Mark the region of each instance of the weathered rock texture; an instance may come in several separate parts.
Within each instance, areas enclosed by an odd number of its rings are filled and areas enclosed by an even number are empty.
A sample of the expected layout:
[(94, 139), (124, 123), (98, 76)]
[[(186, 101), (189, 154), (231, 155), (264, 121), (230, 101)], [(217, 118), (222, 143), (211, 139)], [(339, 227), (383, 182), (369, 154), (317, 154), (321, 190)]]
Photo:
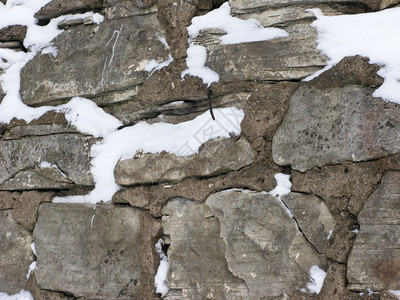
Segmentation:
[(15, 221), (14, 215), (12, 210), (0, 211), (0, 286), (1, 291), (11, 294), (17, 293), (24, 288), (27, 279), (26, 275), (28, 272), (29, 266), (33, 260), (33, 254), (31, 249), (32, 237), (30, 233)]
[(350, 288), (357, 290), (362, 290), (368, 287), (379, 290), (384, 289), (396, 290), (400, 289), (400, 268), (399, 259), (400, 255), (399, 232), (400, 221), (399, 217), (400, 199), (400, 188), (399, 184), (400, 176), (400, 172), (388, 172), (383, 179), (381, 184), (377, 190), (369, 197), (364, 207), (359, 214), (360, 232), (354, 242), (354, 245), (349, 257), (347, 275)]
[(254, 194), (230, 191), (214, 194), (207, 199), (206, 203), (219, 220), (221, 225), (220, 234), (224, 241), (226, 246), (225, 256), (229, 267), (233, 274), (244, 279), (249, 290), (249, 299), (273, 299), (281, 295), (290, 294), (295, 290), (304, 287), (309, 280), (308, 272), (311, 266), (323, 264), (314, 248), (308, 243), (296, 226), (294, 221), (288, 214), (278, 199), (271, 195), (260, 193)]
[[(64, 30), (52, 43), (59, 54), (38, 54), (22, 69), (20, 93), (23, 103), (36, 107), (68, 102), (74, 96), (88, 97), (127, 127), (141, 121), (179, 123), (192, 119), (210, 109), (234, 106), (244, 111), (240, 136), (210, 141), (202, 145), (197, 154), (185, 157), (167, 153), (149, 154), (139, 152), (131, 159), (119, 161), (114, 170), (115, 182), (123, 187), (112, 197), (112, 203), (94, 205), (50, 203), (54, 196), (86, 195), (95, 184), (91, 171), (91, 146), (103, 140), (80, 132), (65, 119), (64, 111), (52, 111), (29, 123), (14, 118), (9, 124), (0, 124), (0, 292), (16, 293), (23, 289), (30, 291), (35, 300), (166, 299), (174, 300), (191, 299), (318, 299), (392, 299), (387, 289), (400, 289), (399, 253), (400, 111), (398, 105), (371, 96), (384, 80), (376, 74), (380, 66), (368, 64), (368, 58), (348, 57), (309, 82), (300, 80), (325, 67), (328, 59), (317, 48), (317, 31), (310, 25), (316, 18), (308, 9), (319, 8), (326, 15), (355, 14), (376, 11), (400, 5), (400, 0), (230, 0), (231, 15), (244, 20), (254, 18), (264, 27), (273, 26), (287, 31), (288, 37), (257, 42), (226, 45), (220, 41), (223, 31), (216, 29), (203, 30), (193, 42), (207, 49), (206, 66), (219, 73), (220, 81), (208, 87), (199, 77), (180, 75), (187, 68), (188, 30), (193, 19), (219, 7), (224, 0), (83, 0), (52, 0), (35, 14), (40, 26), (59, 16), (93, 11), (104, 15), (104, 21), (96, 25), (91, 18), (79, 17), (61, 22), (57, 28)], [(0, 51), (31, 51), (23, 46), (27, 28), (23, 26), (10, 26), (0, 30)], [(163, 250), (168, 257), (167, 283), (171, 289), (164, 297), (155, 293), (154, 278), (160, 258), (154, 247), (161, 237), (165, 243)], [(317, 265), (328, 272), (319, 295), (307, 293), (312, 265)], [(276, 187), (276, 173), (290, 174), (292, 192), (278, 199), (267, 193)], [(158, 70), (145, 69), (152, 60), (166, 65)], [(38, 267), (26, 278), (29, 266), (35, 259)], [(37, 256), (30, 248), (32, 240), (36, 243)], [(0, 102), (5, 95), (0, 87)]]
[(245, 139), (241, 139), (235, 142), (232, 138), (223, 141), (217, 140), (205, 143), (199, 153), (187, 157), (168, 154), (167, 153), (155, 154), (148, 154), (141, 157), (128, 160), (123, 160), (118, 163), (115, 169), (116, 182), (121, 185), (125, 186), (148, 183), (169, 182), (179, 182), (186, 178), (195, 177), (215, 176), (239, 169), (252, 163), (255, 159), (255, 151), (251, 149), (251, 145)]
[(38, 260), (35, 274), (38, 286), (47, 290), (63, 291), (78, 297), (101, 299), (117, 299), (146, 298), (154, 294), (153, 290), (152, 279), (155, 273), (156, 263), (154, 253), (155, 238), (160, 227), (158, 222), (150, 217), (145, 213), (129, 207), (117, 207), (106, 205), (91, 206), (87, 205), (81, 205), (41, 204), (39, 211), (39, 217), (34, 232), (34, 236)]

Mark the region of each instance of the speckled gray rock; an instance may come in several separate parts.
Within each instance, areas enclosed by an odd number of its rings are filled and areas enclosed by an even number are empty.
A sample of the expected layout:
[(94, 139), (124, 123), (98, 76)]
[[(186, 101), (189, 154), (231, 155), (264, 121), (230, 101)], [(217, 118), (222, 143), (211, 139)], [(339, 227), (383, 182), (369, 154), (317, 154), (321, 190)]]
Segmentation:
[(279, 165), (290, 165), (295, 169), (302, 172), (310, 169), (315, 166), (320, 166), (351, 161), (356, 162), (377, 159), (400, 152), (400, 145), (397, 141), (400, 137), (400, 107), (392, 103), (386, 103), (380, 99), (372, 97), (373, 89), (366, 87), (348, 86), (340, 88), (332, 88), (318, 89), (310, 85), (302, 85), (292, 96), (289, 109), (274, 137), (272, 148), (274, 161)]
[(33, 260), (33, 253), (31, 249), (32, 238), (31, 234), (15, 221), (12, 210), (5, 210), (0, 212), (0, 291), (11, 295), (17, 293), (24, 288), (27, 280), (26, 276), (28, 272), (29, 267)]
[(400, 236), (400, 172), (393, 172), (386, 173), (380, 186), (368, 199), (360, 213), (358, 219), (360, 226), (360, 231), (354, 242), (354, 244), (349, 256), (347, 267), (347, 276), (349, 288), (353, 290), (363, 290), (369, 288), (373, 290), (400, 290)]
[[(43, 55), (39, 54), (25, 66), (21, 73), (22, 80), (21, 85), (21, 93), (23, 100), (26, 104), (37, 106), (47, 103), (65, 102), (74, 96), (96, 97), (95, 101), (99, 104), (112, 103), (129, 99), (137, 93), (136, 86), (144, 82), (149, 74), (145, 70), (145, 66), (149, 61), (154, 59), (160, 62), (168, 59), (169, 51), (159, 39), (164, 35), (155, 13), (143, 16), (136, 16), (127, 18), (104, 21), (99, 25), (75, 26), (66, 31), (54, 40), (54, 45), (58, 50), (58, 54), (55, 58), (50, 54)], [(109, 93), (115, 91), (119, 92), (113, 97)]]
[(150, 217), (146, 217), (146, 213), (130, 207), (116, 207), (112, 205), (98, 205), (94, 207), (90, 205), (52, 204), (42, 204), (39, 209), (38, 221), (34, 231), (34, 237), (37, 254), (37, 268), (35, 273), (38, 286), (44, 289), (67, 292), (77, 297), (85, 297), (91, 299), (151, 299), (147, 297), (141, 298), (141, 285), (145, 285), (143, 272), (147, 274), (149, 278), (154, 277), (156, 265), (154, 259), (156, 257), (154, 252), (155, 237), (158, 233), (159, 223)]
[(309, 271), (311, 266), (316, 265), (323, 267), (323, 263), (315, 250), (306, 240), (296, 226), (294, 222), (278, 199), (268, 193), (247, 193), (230, 191), (217, 193), (209, 197), (206, 202), (221, 224), (220, 234), (224, 241), (226, 246), (225, 256), (229, 267), (233, 274), (245, 280), (250, 293), (249, 299), (275, 299), (284, 294), (290, 294), (299, 288), (305, 288), (309, 280)]
[(282, 200), (291, 212), (296, 220), (302, 232), (317, 250), (317, 251), (322, 254), (327, 241), (327, 237), (331, 234), (335, 225), (334, 219), (323, 201), (319, 198), (310, 194), (290, 193), (287, 195), (282, 196)]
[(67, 1), (59, 0), (52, 0), (38, 11), (34, 16), (36, 18), (40, 20), (43, 19), (49, 19), (64, 15), (75, 13), (81, 13), (89, 11), (97, 11), (103, 8), (104, 0), (71, 0)]
[[(94, 138), (77, 134), (58, 134), (46, 136), (34, 136), (11, 140), (6, 140), (0, 141), (0, 183), (5, 183), (4, 188), (17, 189), (28, 189), (57, 187), (57, 180), (60, 185), (59, 188), (63, 187), (71, 182), (77, 184), (89, 186), (93, 184), (90, 169), (90, 147), (96, 141)], [(38, 170), (40, 163), (45, 161), (58, 167), (45, 170), (44, 169)], [(64, 178), (61, 174), (60, 171), (68, 177)], [(6, 183), (7, 180), (12, 180)]]
[(248, 290), (243, 280), (233, 275), (228, 267), (225, 257), (225, 246), (223, 241), (220, 237), (220, 228), (218, 219), (210, 215), (209, 208), (202, 203), (192, 201), (181, 198), (171, 200), (164, 208), (162, 220), (164, 234), (169, 235), (171, 243), (168, 252), (169, 265), (167, 278), (167, 282), (171, 290), (165, 299), (249, 299)]
[(206, 142), (198, 154), (187, 156), (178, 156), (174, 154), (163, 153), (159, 154), (148, 154), (138, 158), (119, 161), (114, 171), (116, 182), (121, 185), (126, 186), (147, 183), (153, 183), (169, 181), (174, 182), (178, 182), (190, 177), (213, 176), (223, 174), (233, 170), (237, 170), (252, 163), (256, 159), (256, 155), (248, 141), (244, 139), (240, 139), (236, 141), (233, 139), (220, 139)]

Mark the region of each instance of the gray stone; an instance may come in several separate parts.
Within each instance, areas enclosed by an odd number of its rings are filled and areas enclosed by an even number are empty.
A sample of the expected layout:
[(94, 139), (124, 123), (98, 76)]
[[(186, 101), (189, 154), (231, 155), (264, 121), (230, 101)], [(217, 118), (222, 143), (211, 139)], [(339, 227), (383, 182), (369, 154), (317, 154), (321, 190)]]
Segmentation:
[(17, 41), (21, 44), (24, 40), (26, 35), (27, 27), (25, 26), (17, 25), (13, 25), (15, 26), (10, 26), (0, 29), (0, 42), (6, 42)]
[(206, 65), (213, 70), (218, 73), (222, 82), (226, 82), (242, 80), (258, 80), (267, 81), (290, 80), (297, 80), (302, 79), (312, 74), (326, 65), (327, 58), (317, 50), (317, 31), (306, 23), (294, 23), (287, 26), (285, 29), (289, 34), (287, 38), (278, 38), (266, 41), (236, 44), (230, 45), (224, 45), (219, 42), (220, 33), (215, 33), (211, 31), (204, 33), (195, 40), (196, 44), (199, 44), (207, 48), (207, 60)]
[(233, 139), (218, 139), (204, 143), (198, 154), (187, 156), (178, 156), (174, 154), (169, 154), (164, 152), (159, 154), (147, 154), (142, 157), (119, 161), (114, 171), (116, 182), (120, 185), (126, 186), (146, 183), (169, 182), (178, 182), (190, 177), (214, 176), (226, 173), (233, 170), (237, 170), (252, 163), (256, 158), (255, 151), (251, 149), (251, 146), (248, 141), (244, 139), (240, 139), (236, 141)]
[(59, 170), (53, 167), (43, 168), (38, 168), (36, 167), (30, 170), (22, 170), (18, 172), (13, 176), (9, 179), (4, 182), (0, 185), (0, 190), (6, 190), (10, 191), (15, 190), (47, 189), (64, 189), (69, 188), (73, 186), (73, 182), (67, 178), (65, 174), (61, 174)]
[(0, 291), (11, 295), (17, 293), (24, 288), (27, 280), (26, 275), (33, 260), (33, 253), (31, 249), (32, 237), (21, 225), (17, 224), (14, 218), (12, 210), (5, 210), (0, 212)]
[(108, 19), (124, 18), (126, 17), (138, 15), (144, 15), (157, 12), (157, 7), (155, 4), (156, 0), (138, 0), (134, 1), (126, 0), (106, 0), (106, 7), (104, 11), (105, 18)]
[[(273, 0), (269, 1), (257, 0), (254, 1), (250, 0), (230, 0), (229, 2), (231, 7), (232, 13), (242, 13), (254, 10), (262, 10), (280, 7), (300, 6), (305, 2), (301, 0)], [(357, 0), (359, 1), (349, 0), (340, 1), (334, 0), (311, 0), (307, 2), (310, 8), (319, 7), (320, 5), (327, 4), (333, 5), (345, 3), (351, 4), (366, 5), (372, 9), (379, 9), (380, 0)]]
[(105, 106), (105, 101), (115, 102), (109, 94), (114, 91), (118, 91), (118, 100), (128, 100), (132, 92), (124, 93), (123, 91), (133, 89), (146, 80), (148, 73), (144, 70), (147, 63), (151, 60), (163, 61), (168, 59), (169, 51), (159, 39), (164, 35), (155, 13), (144, 16), (140, 16), (104, 21), (100, 25), (80, 26), (75, 26), (58, 36), (54, 41), (54, 45), (58, 50), (58, 54), (55, 58), (51, 55), (39, 55), (29, 62), (22, 71), (21, 93), (24, 103), (35, 106), (52, 103), (64, 102), (74, 96), (88, 97), (100, 104)]
[[(60, 185), (61, 188), (68, 180), (76, 184), (89, 186), (93, 184), (92, 177), (90, 171), (90, 147), (96, 140), (92, 137), (75, 134), (58, 134), (46, 136), (35, 136), (12, 140), (6, 140), (0, 141), (0, 183), (4, 183), (8, 180), (13, 179), (4, 185), (14, 189), (26, 189), (43, 188)], [(67, 177), (62, 179), (59, 172), (51, 169), (43, 170), (30, 177), (35, 171), (42, 161), (57, 165), (58, 167)], [(10, 184), (13, 182), (15, 184), (14, 188)], [(30, 181), (25, 182), (24, 180), (30, 178)]]
[(245, 105), (244, 113), (245, 112), (243, 121), (241, 123), (242, 133), (252, 142), (260, 137), (264, 137), (268, 140), (271, 140), (282, 120), (289, 106), (289, 102), (292, 95), (298, 86), (297, 83), (282, 82), (282, 83), (261, 86), (251, 93), (251, 95)]
[(81, 13), (89, 11), (97, 11), (103, 8), (103, 0), (75, 0), (69, 1), (57, 0), (53, 0), (47, 4), (36, 13), (35, 13), (34, 17), (40, 20), (43, 19), (50, 19), (55, 18), (59, 16), (64, 15), (75, 13)]
[(297, 228), (294, 222), (278, 199), (268, 193), (248, 193), (232, 191), (224, 191), (210, 196), (206, 202), (220, 222), (221, 228), (220, 234), (224, 241), (226, 246), (225, 256), (229, 267), (233, 274), (245, 280), (250, 293), (249, 299), (275, 299), (284, 294), (290, 294), (296, 290), (305, 287), (310, 280), (308, 275), (311, 266), (316, 265), (324, 267), (323, 263), (314, 248), (307, 242), (302, 234)]
[(400, 130), (400, 108), (392, 103), (386, 103), (380, 99), (372, 97), (373, 89), (364, 87), (350, 86), (339, 88), (325, 88), (324, 90), (304, 85), (296, 91), (291, 100), (289, 109), (274, 137), (272, 148), (274, 161), (279, 165), (291, 165), (293, 169), (303, 172), (315, 166), (321, 166), (349, 161), (355, 162), (378, 159), (399, 152), (400, 146), (397, 142)]
[(225, 257), (225, 246), (223, 241), (220, 237), (220, 228), (218, 219), (211, 217), (208, 207), (201, 203), (179, 198), (172, 200), (164, 207), (162, 221), (164, 233), (170, 236), (171, 243), (168, 249), (168, 254), (169, 264), (168, 269), (167, 282), (171, 289), (171, 298), (167, 295), (166, 299), (176, 299), (176, 290), (182, 290), (178, 299), (249, 299), (248, 290), (243, 280), (234, 276), (229, 269)]
[(282, 200), (291, 212), (296, 220), (302, 232), (311, 244), (316, 248), (319, 253), (323, 253), (323, 251), (327, 242), (327, 238), (332, 232), (335, 225), (335, 222), (325, 203), (319, 198), (313, 195), (297, 193), (291, 193), (282, 197)]
[(3, 49), (21, 49), (22, 47), (22, 43), (18, 41), (7, 41), (5, 42), (1, 42), (0, 44), (0, 48)]
[(381, 0), (380, 3), (380, 8), (381, 10), (391, 7), (398, 6), (400, 3), (400, 1), (398, 0)]
[(349, 288), (353, 290), (360, 290), (368, 288), (375, 290), (396, 290), (400, 289), (400, 203), (400, 172), (389, 171), (384, 177), (380, 186), (368, 199), (364, 207), (361, 211), (358, 219), (360, 226), (360, 231), (354, 242), (353, 248), (350, 254), (348, 261), (347, 276)]
[[(37, 283), (40, 288), (48, 290), (61, 291), (79, 297), (84, 297), (92, 299), (150, 299), (148, 295), (144, 297), (144, 287), (148, 289), (148, 280), (155, 275), (156, 266), (154, 245), (156, 241), (155, 237), (158, 233), (160, 227), (158, 222), (151, 218), (145, 213), (129, 207), (117, 207), (110, 205), (98, 205), (94, 207), (89, 205), (51, 204), (42, 204), (39, 209), (39, 217), (34, 232), (34, 237), (37, 254), (37, 268), (35, 272)], [(153, 284), (150, 289), (154, 290)]]

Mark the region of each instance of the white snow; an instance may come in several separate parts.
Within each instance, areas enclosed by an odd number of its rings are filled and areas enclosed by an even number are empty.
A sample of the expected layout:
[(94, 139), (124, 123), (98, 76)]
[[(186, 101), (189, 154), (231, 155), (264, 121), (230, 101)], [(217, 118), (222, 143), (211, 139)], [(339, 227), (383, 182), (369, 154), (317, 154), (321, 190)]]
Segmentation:
[(400, 290), (389, 290), (387, 291), (398, 298), (396, 299), (399, 299), (400, 300)]
[(37, 261), (33, 261), (29, 267), (29, 268), (28, 272), (26, 276), (27, 280), (29, 278), (32, 271), (36, 269), (36, 267)]
[(79, 97), (73, 97), (68, 103), (59, 106), (55, 108), (56, 111), (64, 113), (66, 118), (69, 123), (77, 128), (80, 132), (89, 134), (95, 137), (103, 137), (117, 130), (117, 128), (123, 125), (117, 118), (107, 113), (99, 107), (91, 100)]
[(104, 137), (103, 141), (93, 145), (91, 149), (92, 163), (91, 172), (95, 182), (95, 189), (86, 195), (59, 197), (54, 197), (53, 202), (60, 203), (96, 203), (102, 201), (107, 202), (111, 200), (114, 193), (121, 188), (115, 182), (113, 170), (118, 160), (132, 158), (138, 150), (148, 153), (160, 153), (163, 151), (181, 156), (186, 156), (194, 154), (198, 152), (198, 148), (205, 142), (219, 137), (224, 138), (229, 138), (231, 134), (240, 135), (240, 123), (244, 116), (244, 112), (236, 108), (232, 107), (213, 110), (217, 121), (211, 119), (209, 112), (206, 112), (192, 120), (177, 124), (172, 124), (163, 122), (151, 124), (145, 122), (141, 122), (129, 127), (111, 133)]
[(32, 296), (28, 291), (22, 290), (18, 293), (13, 295), (9, 295), (5, 293), (1, 293), (0, 291), (0, 300), (34, 300)]
[(332, 228), (329, 232), (327, 238), (327, 240), (329, 240), (333, 232), (334, 228)]
[(275, 174), (274, 177), (277, 183), (276, 187), (268, 193), (276, 197), (280, 200), (281, 198), (281, 196), (285, 195), (291, 192), (291, 187), (292, 185), (290, 181), (290, 175), (288, 175), (281, 173), (277, 173), (279, 174)]
[(36, 253), (35, 243), (33, 241), (31, 244), (32, 253), (33, 251), (34, 255), (38, 255)]
[(41, 168), (53, 168), (57, 170), (60, 174), (61, 175), (65, 178), (69, 177), (61, 170), (57, 164), (52, 164), (46, 161), (42, 161), (39, 166)]
[(219, 7), (202, 16), (194, 17), (188, 29), (189, 36), (186, 63), (188, 68), (181, 73), (182, 79), (187, 74), (201, 78), (205, 84), (209, 86), (214, 82), (219, 82), (219, 76), (216, 72), (205, 66), (207, 56), (207, 52), (205, 47), (194, 44), (193, 40), (198, 36), (201, 30), (214, 29), (221, 29), (227, 33), (220, 38), (221, 44), (235, 44), (247, 42), (252, 42), (269, 40), (275, 38), (288, 36), (288, 33), (284, 30), (276, 28), (265, 28), (260, 25), (259, 21), (252, 19), (245, 20), (231, 16), (229, 3), (227, 1)]
[[(323, 285), (325, 278), (327, 273), (318, 266), (319, 265), (315, 265), (310, 268), (310, 277), (311, 281), (307, 284), (307, 288), (310, 293), (314, 293), (319, 294)], [(305, 292), (307, 290), (303, 289), (301, 291)]]
[(168, 292), (170, 288), (169, 287), (166, 282), (167, 273), (168, 269), (168, 258), (162, 250), (162, 247), (164, 243), (162, 239), (159, 239), (158, 243), (155, 246), (155, 248), (160, 257), (160, 263), (155, 276), (154, 281), (155, 286), (156, 290), (156, 293), (160, 294), (163, 298)]
[(359, 55), (368, 57), (371, 64), (378, 64), (381, 68), (378, 74), (384, 78), (384, 84), (373, 93), (373, 96), (382, 98), (387, 101), (392, 101), (400, 104), (400, 7), (376, 12), (353, 15), (324, 16), (320, 9), (315, 9), (309, 10), (316, 15), (317, 19), (311, 25), (318, 30), (318, 48), (329, 57), (328, 66), (305, 80), (310, 80), (336, 64), (344, 57)]
[[(162, 62), (159, 62), (154, 59), (148, 62), (146, 66), (145, 67), (145, 71), (150, 72), (150, 76), (156, 71), (161, 69), (169, 65), (173, 60), (171, 53), (169, 53), (169, 56), (167, 60)], [(164, 48), (170, 49), (170, 47), (167, 42), (165, 38), (166, 37), (159, 37), (160, 42), (166, 47)]]

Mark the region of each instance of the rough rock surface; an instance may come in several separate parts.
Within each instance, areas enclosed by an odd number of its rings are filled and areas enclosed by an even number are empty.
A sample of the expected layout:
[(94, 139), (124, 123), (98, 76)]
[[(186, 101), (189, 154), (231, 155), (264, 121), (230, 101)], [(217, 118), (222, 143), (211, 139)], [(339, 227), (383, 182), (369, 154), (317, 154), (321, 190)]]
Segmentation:
[(250, 299), (273, 299), (284, 294), (290, 294), (297, 289), (303, 288), (309, 280), (308, 272), (311, 266), (316, 265), (323, 267), (323, 263), (315, 250), (306, 240), (296, 226), (293, 219), (288, 215), (285, 209), (278, 199), (271, 195), (264, 193), (246, 193), (230, 191), (217, 193), (210, 196), (206, 202), (220, 222), (221, 226), (220, 234), (226, 244), (226, 251), (225, 255), (230, 269), (234, 275), (244, 279), (249, 290)]
[(90, 205), (42, 204), (39, 209), (39, 217), (34, 232), (34, 236), (37, 254), (37, 268), (35, 273), (38, 286), (44, 289), (67, 292), (77, 297), (83, 297), (99, 299), (129, 299), (152, 295), (153, 286), (148, 284), (149, 278), (154, 277), (156, 265), (154, 251), (155, 238), (160, 227), (157, 221), (149, 217), (145, 213), (129, 207), (117, 207), (110, 205), (99, 205), (95, 207)]
[[(159, 39), (164, 35), (162, 28), (158, 22), (155, 14), (104, 21), (100, 25), (74, 26), (54, 40), (54, 45), (58, 49), (58, 54), (55, 58), (51, 54), (37, 56), (25, 66), (21, 74), (22, 79), (21, 92), (24, 103), (34, 106), (65, 101), (74, 96), (96, 97), (95, 101), (99, 104), (122, 101), (132, 97), (136, 94), (136, 86), (144, 82), (148, 74), (144, 69), (150, 60), (154, 59), (160, 62), (168, 59), (169, 51)], [(105, 94), (118, 91), (115, 97), (107, 97)], [(70, 63), (73, 57), (74, 63)]]
[(360, 231), (354, 242), (353, 248), (350, 254), (348, 262), (347, 277), (350, 289), (357, 290), (362, 290), (368, 288), (375, 290), (400, 290), (400, 245), (399, 241), (400, 217), (400, 189), (399, 184), (400, 176), (400, 172), (396, 172), (388, 172), (382, 180), (380, 187), (369, 197), (364, 207), (361, 211), (358, 218), (360, 225)]
[(103, 8), (104, 0), (75, 0), (71, 1), (71, 0), (67, 1), (59, 0), (53, 0), (47, 4), (34, 15), (34, 17), (40, 20), (43, 19), (51, 19), (63, 15), (81, 13), (88, 11), (97, 11)]
[(400, 147), (392, 134), (396, 134), (400, 125), (398, 121), (400, 114), (400, 108), (392, 103), (386, 103), (380, 99), (372, 97), (373, 89), (366, 87), (349, 85), (342, 87), (321, 88), (321, 79), (317, 79), (315, 84), (302, 85), (292, 96), (289, 109), (281, 125), (274, 136), (272, 148), (274, 161), (279, 165), (289, 165), (293, 168), (302, 172), (310, 169), (315, 166), (319, 166), (342, 163), (346, 161), (361, 161), (377, 159), (400, 152)]
[[(90, 171), (90, 147), (95, 142), (94, 138), (77, 134), (57, 134), (46, 136), (35, 136), (12, 140), (4, 140), (0, 141), (0, 183), (3, 183), (11, 179), (16, 185), (14, 189), (28, 189), (41, 188), (40, 184), (43, 183), (43, 176), (46, 177), (46, 170), (41, 170), (40, 175), (29, 177), (30, 172), (27, 171), (32, 168), (32, 173), (39, 166), (41, 162), (46, 162), (57, 165), (60, 170), (66, 175), (68, 180), (80, 185), (92, 185), (92, 177)], [(29, 178), (33, 181), (21, 181), (21, 179), (25, 180)], [(59, 176), (52, 180), (57, 181)]]
[(29, 269), (29, 266), (33, 260), (33, 253), (31, 249), (32, 237), (29, 232), (16, 222), (12, 210), (1, 210), (0, 215), (0, 291), (5, 292), (11, 295), (17, 293), (24, 288), (27, 280), (26, 275)]
[[(169, 266), (167, 278), (167, 283), (173, 291), (176, 290), (176, 294), (180, 295), (178, 299), (248, 299), (249, 293), (245, 283), (242, 279), (235, 276), (231, 272), (225, 258), (225, 246), (223, 241), (220, 237), (220, 226), (218, 221), (210, 212), (208, 207), (201, 203), (195, 202), (181, 198), (177, 198), (170, 201), (164, 206), (162, 222), (164, 234), (169, 235), (171, 244), (168, 250)], [(171, 298), (167, 296), (166, 299), (174, 299), (171, 292)]]
[(200, 177), (220, 175), (234, 170), (238, 170), (250, 164), (255, 160), (256, 156), (249, 143), (244, 139), (240, 139), (236, 141), (233, 139), (227, 139), (223, 140), (219, 139), (205, 143), (198, 153), (190, 156), (178, 156), (174, 154), (163, 153), (159, 154), (147, 154), (142, 157), (119, 161), (114, 172), (117, 183), (124, 186), (134, 185), (147, 183), (170, 182), (178, 182), (186, 178), (193, 177)]
[(11, 26), (0, 29), (0, 42), (1, 42), (19, 41), (21, 43), (22, 43), (26, 35), (27, 27), (25, 26), (17, 25), (15, 26)]
[(268, 140), (271, 140), (282, 120), (289, 106), (289, 101), (291, 97), (298, 85), (297, 83), (292, 83), (284, 82), (271, 85), (264, 85), (258, 88), (252, 93), (247, 102), (245, 108), (245, 115), (241, 124), (242, 132), (251, 142), (255, 141), (258, 137), (263, 137)]
[(282, 200), (287, 208), (289, 209), (301, 229), (302, 232), (310, 243), (314, 246), (319, 253), (323, 253), (324, 248), (328, 238), (332, 232), (335, 225), (334, 219), (323, 201), (319, 198), (313, 195), (297, 193), (291, 193), (282, 197)]

